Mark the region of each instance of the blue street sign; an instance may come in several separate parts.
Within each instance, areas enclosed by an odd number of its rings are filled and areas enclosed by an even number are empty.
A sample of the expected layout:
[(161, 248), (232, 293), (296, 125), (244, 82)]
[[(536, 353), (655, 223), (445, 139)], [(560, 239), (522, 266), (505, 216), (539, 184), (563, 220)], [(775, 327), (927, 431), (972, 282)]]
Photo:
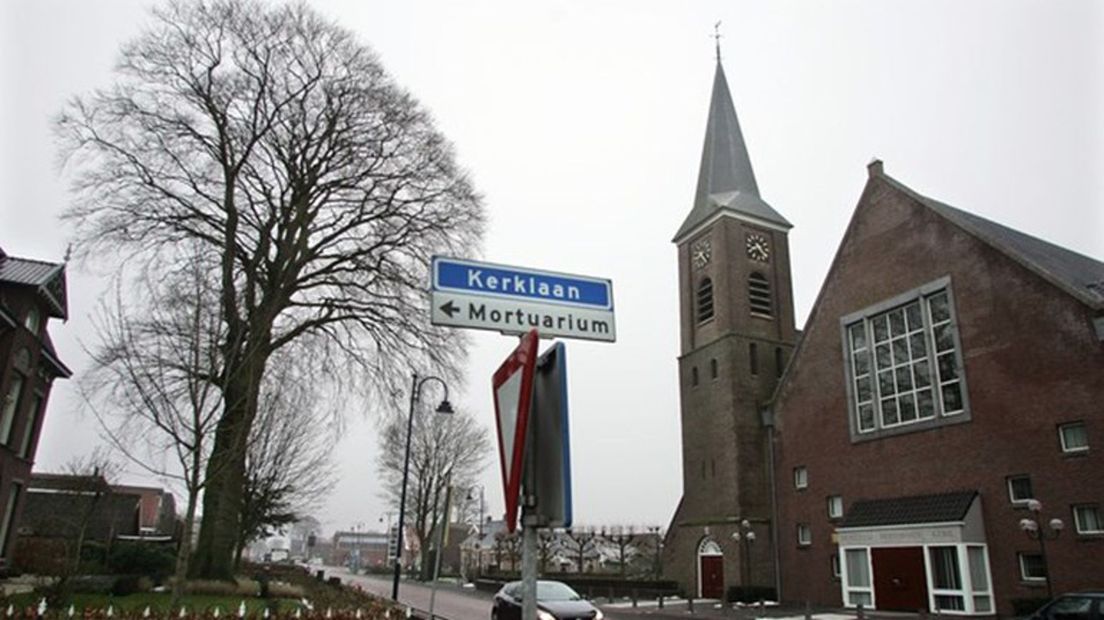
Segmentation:
[(433, 260), (432, 290), (532, 302), (559, 304), (591, 309), (613, 311), (612, 285), (610, 280), (605, 279), (559, 273), (435, 256)]

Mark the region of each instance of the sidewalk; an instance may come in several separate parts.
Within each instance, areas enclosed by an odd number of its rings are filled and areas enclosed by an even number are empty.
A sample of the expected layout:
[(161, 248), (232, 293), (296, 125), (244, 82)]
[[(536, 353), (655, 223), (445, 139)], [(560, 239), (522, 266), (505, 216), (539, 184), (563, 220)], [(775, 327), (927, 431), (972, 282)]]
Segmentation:
[[(806, 610), (788, 606), (768, 605), (764, 606), (735, 604), (726, 608), (718, 599), (697, 599), (693, 601), (692, 612), (686, 599), (665, 599), (663, 608), (659, 608), (657, 600), (639, 601), (635, 608), (630, 601), (618, 601), (599, 605), (611, 618), (630, 618), (640, 616), (646, 616), (652, 620), (684, 619), (693, 618), (724, 618), (734, 620), (806, 620)], [(852, 610), (814, 608), (809, 611), (812, 620), (857, 620), (857, 614)], [(913, 620), (921, 617), (918, 613), (868, 611), (863, 614), (866, 620)]]

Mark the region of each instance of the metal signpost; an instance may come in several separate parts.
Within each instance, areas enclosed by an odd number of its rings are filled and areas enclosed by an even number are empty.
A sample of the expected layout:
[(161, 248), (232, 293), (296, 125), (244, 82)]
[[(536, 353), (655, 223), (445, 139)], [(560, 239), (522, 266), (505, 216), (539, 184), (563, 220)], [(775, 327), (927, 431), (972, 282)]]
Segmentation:
[(431, 292), (431, 322), (436, 325), (491, 330), (520, 337), (520, 342), (493, 375), (494, 399), (506, 509), (506, 523), (510, 532), (515, 531), (519, 505), (522, 509), (522, 620), (537, 620), (537, 529), (572, 525), (570, 446), (566, 373), (566, 347), (557, 342), (537, 359), (538, 336), (614, 342), (616, 338), (611, 281), (604, 279), (437, 256), (433, 258)]

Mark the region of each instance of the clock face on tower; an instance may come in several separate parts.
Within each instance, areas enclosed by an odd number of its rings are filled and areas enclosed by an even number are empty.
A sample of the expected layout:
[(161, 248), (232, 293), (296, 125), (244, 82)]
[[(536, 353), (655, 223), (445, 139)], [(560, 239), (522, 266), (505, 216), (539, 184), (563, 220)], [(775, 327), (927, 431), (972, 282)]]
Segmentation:
[(762, 235), (758, 234), (749, 234), (746, 239), (746, 252), (748, 257), (753, 260), (760, 262), (768, 262), (770, 257), (770, 247), (768, 239)]
[(711, 260), (711, 245), (709, 239), (703, 239), (693, 244), (691, 248), (691, 256), (694, 267), (699, 269), (705, 266)]

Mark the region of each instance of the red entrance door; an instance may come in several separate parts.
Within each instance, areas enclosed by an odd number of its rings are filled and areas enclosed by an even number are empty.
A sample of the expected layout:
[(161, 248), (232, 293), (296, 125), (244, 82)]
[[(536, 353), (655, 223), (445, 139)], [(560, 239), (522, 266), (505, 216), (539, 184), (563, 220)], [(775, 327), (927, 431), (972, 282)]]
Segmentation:
[(893, 610), (913, 612), (928, 610), (928, 595), (922, 547), (906, 547), (904, 548), (871, 548), (871, 556), (873, 568), (873, 582), (876, 607), (880, 610)]
[(722, 599), (724, 593), (723, 556), (714, 556), (702, 555), (700, 559), (701, 591), (700, 596), (703, 598)]

